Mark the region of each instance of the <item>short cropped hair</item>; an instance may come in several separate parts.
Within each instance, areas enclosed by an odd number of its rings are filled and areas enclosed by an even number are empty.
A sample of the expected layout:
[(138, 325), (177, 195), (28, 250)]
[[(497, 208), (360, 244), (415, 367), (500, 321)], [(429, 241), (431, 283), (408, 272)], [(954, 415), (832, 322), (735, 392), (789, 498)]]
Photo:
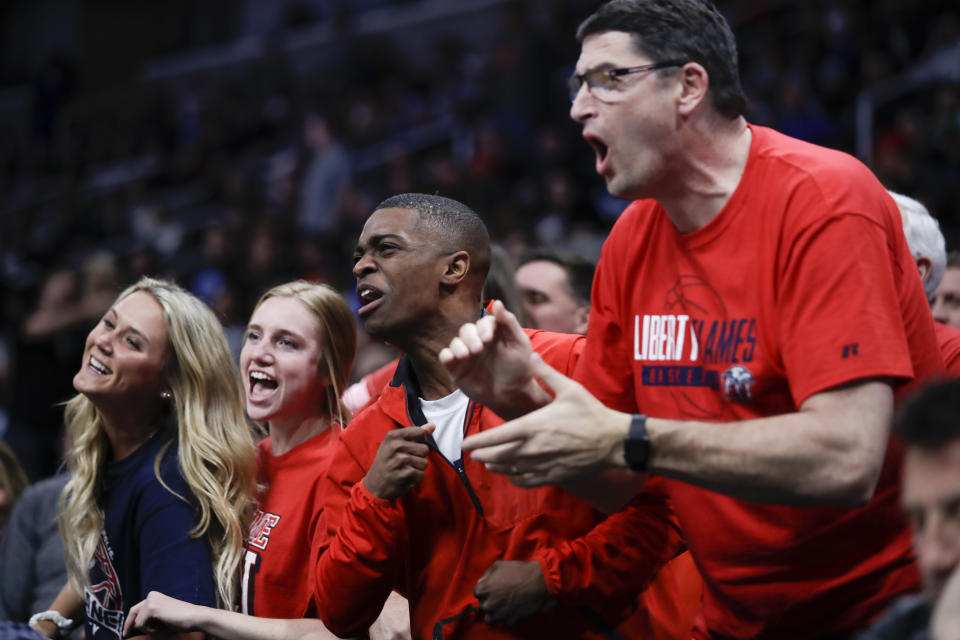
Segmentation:
[(540, 248), (527, 253), (520, 259), (520, 266), (537, 261), (544, 261), (553, 263), (561, 267), (567, 275), (569, 293), (579, 306), (588, 306), (591, 302), (592, 285), (595, 269), (595, 263), (576, 255), (560, 253)]
[(930, 383), (908, 398), (897, 414), (895, 422), (895, 430), (900, 439), (909, 447), (914, 447), (933, 452), (960, 438), (960, 379), (946, 379)]
[(419, 217), (418, 226), (425, 228), (446, 244), (446, 250), (453, 251), (465, 250), (469, 253), (471, 260), (470, 272), (482, 282), (486, 277), (490, 267), (490, 240), (486, 226), (478, 214), (468, 206), (456, 200), (437, 195), (414, 193), (406, 193), (390, 197), (381, 202), (375, 209), (398, 208), (417, 212)]
[(947, 253), (946, 266), (948, 268), (960, 268), (960, 251), (956, 250), (952, 250)]
[(612, 31), (626, 32), (632, 35), (637, 50), (655, 62), (676, 59), (700, 63), (707, 71), (712, 104), (718, 112), (732, 119), (744, 114), (746, 99), (739, 79), (737, 50), (735, 39), (727, 21), (712, 3), (706, 0), (610, 0), (580, 24), (576, 37), (581, 43), (587, 36)]
[(937, 220), (932, 216), (924, 205), (912, 198), (889, 190), (889, 193), (896, 203), (901, 213), (903, 228), (909, 247), (914, 259), (927, 258), (931, 263), (931, 276), (924, 284), (926, 294), (928, 299), (932, 299), (935, 291), (943, 277), (947, 262), (945, 240)]

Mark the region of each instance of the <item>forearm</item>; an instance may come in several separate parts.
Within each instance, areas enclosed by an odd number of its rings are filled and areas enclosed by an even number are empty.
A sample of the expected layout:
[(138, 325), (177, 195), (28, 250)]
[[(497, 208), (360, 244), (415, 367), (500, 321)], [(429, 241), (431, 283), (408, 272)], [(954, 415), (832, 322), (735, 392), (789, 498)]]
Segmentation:
[[(892, 414), (892, 391), (884, 382), (864, 382), (851, 387), (832, 390), (812, 396), (797, 412), (749, 420), (715, 423), (648, 418), (646, 425), (651, 445), (650, 472), (746, 500), (792, 504), (837, 504), (855, 506), (864, 504), (871, 496), (883, 462)], [(610, 448), (609, 467), (627, 467), (622, 444), (629, 430), (629, 415), (608, 409), (597, 429)], [(617, 488), (609, 480), (601, 477), (584, 482), (578, 493)]]
[(817, 416), (801, 413), (794, 413), (775, 417), (732, 423), (707, 423), (649, 419), (647, 425), (652, 445), (650, 472), (680, 480), (741, 499), (769, 503), (800, 504), (826, 503), (854, 506), (865, 504), (871, 496), (879, 473), (887, 438), (878, 438), (872, 443), (840, 436)]
[(49, 608), (52, 610), (58, 611), (66, 617), (75, 617), (81, 614), (83, 607), (83, 599), (73, 587), (71, 583), (67, 582)]
[(236, 640), (326, 640), (338, 638), (327, 629), (320, 620), (308, 618), (300, 619), (272, 619), (245, 615), (241, 613), (204, 607), (197, 607), (202, 610), (196, 627), (209, 635)]
[(631, 597), (642, 591), (657, 574), (659, 570), (685, 548), (665, 497), (658, 492), (644, 491), (635, 497), (627, 508), (599, 523), (585, 535), (541, 551), (537, 555), (549, 592), (568, 604), (598, 604), (612, 598)]
[(394, 501), (381, 500), (370, 494), (361, 482), (353, 487), (350, 499), (336, 535), (331, 538), (326, 549), (317, 561), (315, 593), (319, 616), (327, 627), (340, 636), (356, 635), (362, 633), (376, 620), (396, 581), (396, 574), (399, 564), (397, 532), (404, 529), (403, 514)]
[[(83, 600), (68, 580), (48, 609), (59, 613), (66, 618), (74, 620), (76, 623), (77, 617), (83, 612)], [(56, 624), (51, 621), (39, 621), (33, 628), (46, 637), (52, 638), (57, 636), (58, 630)]]

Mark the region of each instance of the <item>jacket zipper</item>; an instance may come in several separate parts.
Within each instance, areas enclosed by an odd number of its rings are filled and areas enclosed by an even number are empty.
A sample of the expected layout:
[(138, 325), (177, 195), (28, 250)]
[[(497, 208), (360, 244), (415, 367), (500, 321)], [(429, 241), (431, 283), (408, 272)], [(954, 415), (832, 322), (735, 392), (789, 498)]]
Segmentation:
[[(449, 461), (440, 450), (432, 435), (428, 435), (427, 443), (430, 448), (439, 454), (440, 458), (455, 471), (465, 487), (472, 502), (481, 517), (484, 515), (482, 506), (463, 468)], [(416, 395), (404, 384), (404, 393), (408, 419), (416, 426), (421, 426), (427, 422), (422, 412)], [(474, 412), (477, 403), (471, 400), (468, 405), (463, 428), (465, 434)]]
[[(447, 459), (445, 455), (441, 452), (432, 435), (427, 437), (428, 446), (438, 453), (442, 460), (455, 471), (465, 487), (471, 500), (481, 517), (484, 515), (482, 506), (468, 478), (462, 465), (462, 457), (460, 465), (456, 464)], [(472, 418), (476, 403), (471, 400), (468, 405), (463, 428), (465, 435), (467, 427)]]

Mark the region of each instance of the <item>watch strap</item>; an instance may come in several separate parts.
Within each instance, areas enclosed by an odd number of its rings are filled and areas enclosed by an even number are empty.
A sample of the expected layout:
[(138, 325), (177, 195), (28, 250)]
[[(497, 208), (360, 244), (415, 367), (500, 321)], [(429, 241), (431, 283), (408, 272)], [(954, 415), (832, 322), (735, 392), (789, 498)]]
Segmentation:
[(638, 471), (647, 471), (649, 467), (650, 455), (650, 443), (646, 428), (647, 415), (642, 414), (633, 414), (627, 436), (624, 442), (624, 457), (631, 470)]

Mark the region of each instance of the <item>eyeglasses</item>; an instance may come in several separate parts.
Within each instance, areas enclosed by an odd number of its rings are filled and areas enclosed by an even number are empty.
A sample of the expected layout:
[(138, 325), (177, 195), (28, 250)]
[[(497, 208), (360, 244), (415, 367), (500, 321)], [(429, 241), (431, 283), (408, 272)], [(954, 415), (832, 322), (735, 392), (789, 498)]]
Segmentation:
[(622, 88), (619, 79), (623, 76), (649, 71), (685, 65), (686, 61), (676, 60), (671, 60), (651, 64), (626, 68), (606, 69), (595, 69), (582, 74), (573, 74), (568, 81), (568, 85), (571, 102), (575, 100), (582, 86), (586, 84), (588, 92), (599, 100), (611, 100)]

